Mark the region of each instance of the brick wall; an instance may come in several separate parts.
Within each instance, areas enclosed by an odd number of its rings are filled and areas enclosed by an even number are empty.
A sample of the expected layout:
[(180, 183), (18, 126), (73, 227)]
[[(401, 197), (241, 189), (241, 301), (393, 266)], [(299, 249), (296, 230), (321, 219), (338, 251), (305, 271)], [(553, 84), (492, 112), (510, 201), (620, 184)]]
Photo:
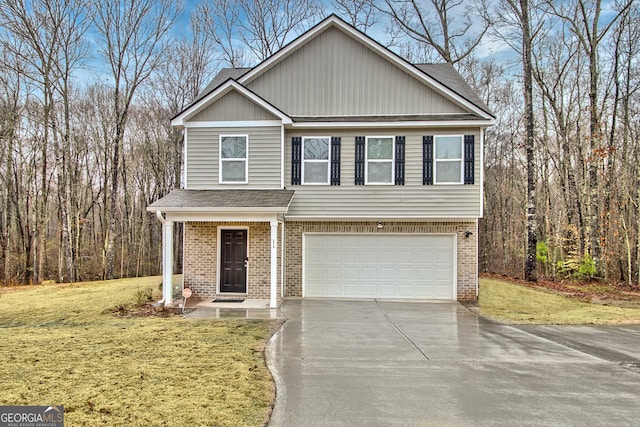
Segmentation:
[[(361, 233), (457, 233), (457, 300), (462, 301), (475, 301), (477, 297), (477, 231), (475, 222), (385, 222), (383, 230), (377, 230), (377, 222), (287, 222), (285, 229), (286, 258), (285, 271), (285, 284), (286, 296), (302, 296), (302, 234), (306, 232)], [(233, 228), (238, 227), (248, 227), (249, 267), (246, 298), (270, 299), (270, 224), (265, 222), (235, 223), (217, 223), (191, 222), (185, 224), (184, 239), (184, 286), (192, 289), (194, 298), (216, 298), (218, 226)], [(281, 294), (280, 284), (282, 283), (281, 223), (278, 232), (278, 298)], [(467, 229), (474, 234), (466, 239), (464, 235)]]
[[(218, 227), (239, 228), (248, 228), (248, 255), (249, 261), (247, 291), (246, 297), (252, 299), (270, 299), (270, 224), (265, 222), (253, 222), (245, 223), (227, 222), (223, 223), (213, 222), (186, 222), (184, 229), (184, 260), (183, 275), (185, 287), (191, 288), (194, 298), (216, 298), (218, 234)], [(281, 245), (279, 240), (278, 251), (278, 283), (281, 284)], [(281, 236), (280, 232), (282, 225), (279, 225), (278, 240)], [(280, 296), (280, 284), (277, 291)]]
[[(285, 228), (286, 237), (285, 290), (285, 296), (302, 296), (302, 234), (306, 232), (353, 233), (457, 233), (457, 300), (462, 301), (475, 301), (477, 297), (477, 230), (475, 222), (385, 222), (383, 230), (377, 230), (377, 222), (287, 222)], [(469, 229), (473, 234), (467, 238), (464, 233)]]

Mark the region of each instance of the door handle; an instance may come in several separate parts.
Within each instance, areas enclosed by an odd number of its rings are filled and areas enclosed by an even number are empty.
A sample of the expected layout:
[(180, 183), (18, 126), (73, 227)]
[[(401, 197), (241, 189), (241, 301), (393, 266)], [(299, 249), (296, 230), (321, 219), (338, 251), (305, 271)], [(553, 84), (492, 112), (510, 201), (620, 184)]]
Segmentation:
[(248, 258), (245, 258), (244, 263), (244, 268), (247, 268), (248, 266)]

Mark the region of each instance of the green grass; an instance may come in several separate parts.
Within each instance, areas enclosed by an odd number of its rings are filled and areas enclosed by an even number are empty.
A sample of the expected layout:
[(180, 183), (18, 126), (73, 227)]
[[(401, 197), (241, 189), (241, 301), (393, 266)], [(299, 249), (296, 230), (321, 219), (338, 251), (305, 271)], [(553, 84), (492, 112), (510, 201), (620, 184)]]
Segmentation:
[(10, 290), (2, 289), (0, 295), (0, 405), (64, 405), (66, 426), (106, 425), (111, 426), (261, 426), (267, 421), (274, 395), (272, 380), (263, 360), (262, 351), (270, 329), (269, 322), (240, 320), (186, 320), (180, 317), (118, 317), (110, 312), (113, 307), (133, 303), (138, 292), (152, 288), (157, 294), (160, 277), (65, 285), (49, 285)]
[(487, 317), (502, 322), (524, 324), (609, 324), (640, 323), (640, 309), (607, 306), (587, 303), (549, 292), (533, 289), (499, 280), (485, 278), (481, 278), (479, 292), (479, 313)]

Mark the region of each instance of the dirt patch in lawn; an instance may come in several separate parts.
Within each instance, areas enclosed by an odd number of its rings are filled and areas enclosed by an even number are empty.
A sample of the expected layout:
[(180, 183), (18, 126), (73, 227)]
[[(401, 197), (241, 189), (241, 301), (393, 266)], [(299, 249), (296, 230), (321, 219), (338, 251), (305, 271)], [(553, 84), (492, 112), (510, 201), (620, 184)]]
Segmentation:
[(585, 302), (607, 306), (630, 308), (635, 308), (640, 309), (640, 287), (636, 286), (631, 286), (626, 283), (606, 282), (595, 280), (576, 280), (566, 279), (555, 281), (545, 279), (541, 279), (535, 282), (529, 282), (522, 279), (492, 274), (482, 274), (481, 277), (498, 280), (502, 280), (528, 287), (558, 294)]

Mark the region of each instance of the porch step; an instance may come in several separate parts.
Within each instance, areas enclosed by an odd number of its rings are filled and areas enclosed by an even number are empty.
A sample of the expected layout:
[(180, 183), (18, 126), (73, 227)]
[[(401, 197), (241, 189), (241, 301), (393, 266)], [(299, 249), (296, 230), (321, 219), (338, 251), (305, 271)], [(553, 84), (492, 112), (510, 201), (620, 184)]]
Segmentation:
[(219, 302), (217, 303), (224, 302), (232, 302), (237, 303), (242, 302), (247, 298), (246, 294), (217, 294), (212, 302)]

